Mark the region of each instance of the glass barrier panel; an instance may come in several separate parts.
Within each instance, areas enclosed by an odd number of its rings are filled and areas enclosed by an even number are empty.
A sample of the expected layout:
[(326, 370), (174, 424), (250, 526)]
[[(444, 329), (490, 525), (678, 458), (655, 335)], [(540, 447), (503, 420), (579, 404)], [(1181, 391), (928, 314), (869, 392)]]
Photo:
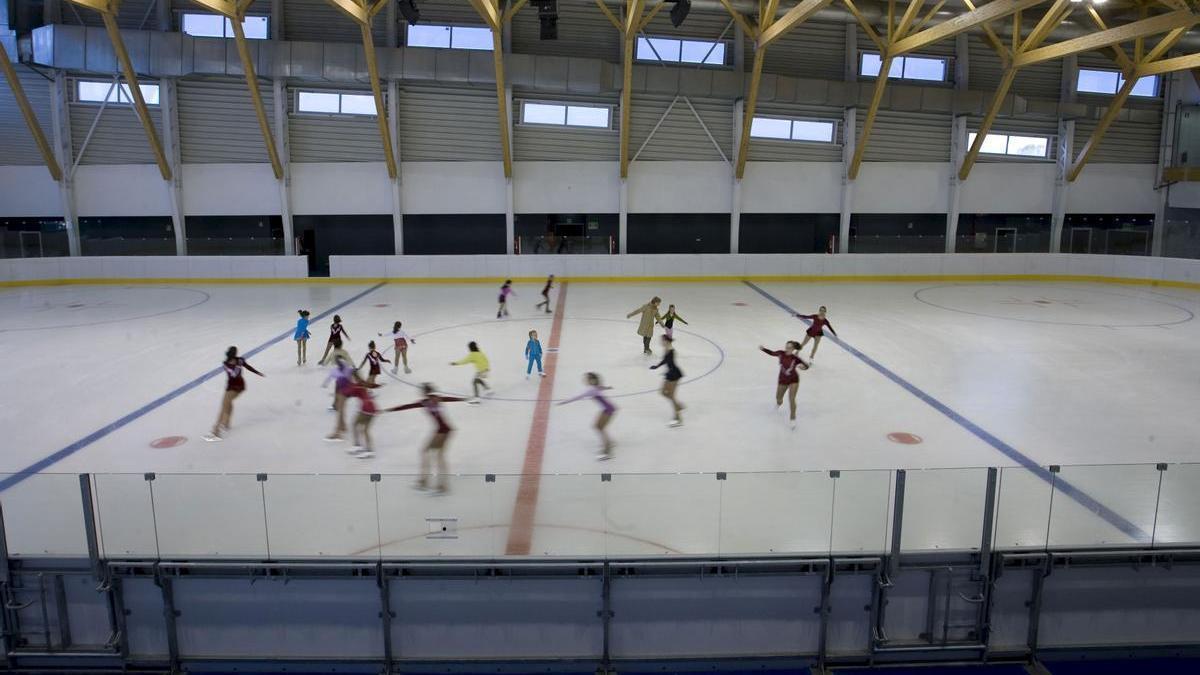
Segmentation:
[(293, 475), (271, 474), (264, 484), (267, 532), (272, 558), (333, 557), (379, 557), (379, 523), (376, 499), (376, 485), (368, 474), (352, 475), (321, 474), (317, 475)]
[(850, 238), (849, 245), (849, 253), (945, 253), (945, 235), (855, 235)]
[(832, 532), (830, 549), (832, 554), (881, 554), (888, 551), (894, 472), (889, 470), (840, 471), (834, 482), (832, 499), (833, 507)]
[(711, 554), (719, 549), (720, 486), (714, 474), (612, 474), (611, 480), (602, 483), (603, 501), (602, 512), (605, 523), (606, 556), (678, 555)]
[(136, 557), (158, 557), (159, 553), (155, 529), (153, 499), (153, 481), (147, 480), (144, 474), (93, 474), (94, 499), (99, 538), (103, 555), (109, 558)]
[(1050, 520), (1052, 490), (1050, 480), (1051, 474), (1045, 468), (1005, 467), (1000, 469), (997, 493), (993, 545), (995, 549), (1006, 550), (1045, 547)]
[(720, 481), (720, 555), (773, 553), (815, 554), (826, 555), (829, 551), (832, 526), (834, 481), (827, 472), (804, 472), (758, 473), (729, 473), (725, 481)]
[(1048, 545), (1052, 548), (1124, 546), (1150, 543), (1154, 526), (1154, 516), (1158, 499), (1159, 473), (1153, 464), (1148, 465), (1066, 466), (1055, 476)]
[[(497, 476), (496, 487), (501, 513), (512, 512), (512, 523), (504, 533), (506, 540), (502, 550), (509, 554), (541, 556), (568, 556), (601, 557), (605, 554), (606, 523), (604, 513), (604, 492), (600, 474), (580, 475), (543, 475), (539, 477), (512, 475)], [(536, 505), (531, 509), (527, 500), (518, 505), (519, 495), (527, 494), (536, 486)]]
[(1200, 464), (1170, 464), (1162, 474), (1162, 485), (1153, 540), (1156, 546), (1200, 545)]
[(906, 474), (901, 537), (901, 552), (939, 550), (978, 550), (981, 546), (987, 479), (987, 468), (908, 470)]
[(516, 492), (499, 495), (495, 482), (488, 482), (484, 475), (447, 475), (446, 482), (447, 491), (442, 494), (416, 488), (417, 475), (385, 474), (377, 485), (379, 498), (380, 552), (383, 557), (437, 557), (502, 556)]
[[(40, 473), (21, 476), (20, 480), (0, 493), (0, 503), (3, 509), (5, 532), (10, 555), (15, 557), (44, 555), (63, 556), (88, 556), (88, 551), (79, 478), (77, 474), (56, 474)], [(13, 474), (0, 476), (0, 480), (17, 479)]]
[(163, 558), (196, 556), (201, 557), (235, 557), (269, 558), (270, 553), (267, 541), (263, 489), (255, 474), (159, 474), (154, 481), (153, 496), (154, 514), (160, 553)]

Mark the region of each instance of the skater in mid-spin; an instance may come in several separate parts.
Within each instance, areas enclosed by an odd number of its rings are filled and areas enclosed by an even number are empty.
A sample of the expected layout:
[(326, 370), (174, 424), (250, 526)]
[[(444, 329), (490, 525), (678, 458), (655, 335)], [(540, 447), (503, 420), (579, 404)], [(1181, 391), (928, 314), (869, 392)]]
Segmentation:
[(796, 398), (799, 382), (798, 370), (807, 370), (809, 366), (799, 355), (801, 344), (793, 340), (787, 342), (783, 350), (772, 350), (760, 345), (761, 351), (778, 359), (780, 368), (777, 381), (776, 396), (777, 407), (782, 406), (785, 392), (788, 396), (790, 411), (790, 422), (793, 429), (796, 425)]
[(536, 305), (535, 308), (545, 308), (545, 313), (548, 314), (552, 313), (550, 306), (550, 292), (554, 284), (555, 278), (554, 274), (550, 274), (547, 279), (541, 293), (543, 300)]
[(361, 406), (352, 424), (352, 430), (353, 446), (348, 449), (348, 453), (360, 459), (366, 459), (374, 457), (373, 444), (370, 435), (369, 428), (375, 417), (377, 410), (369, 384), (356, 381), (347, 388), (346, 401), (350, 398), (358, 398), (361, 402)]
[(373, 341), (369, 341), (368, 350), (358, 368), (360, 370), (369, 363), (369, 369), (366, 383), (372, 387), (376, 386), (376, 379), (381, 373), (381, 363), (391, 363), (376, 348), (376, 343)]
[(642, 338), (643, 348), (643, 354), (652, 354), (650, 346), (653, 335), (653, 328), (656, 323), (660, 322), (662, 318), (658, 312), (658, 309), (661, 304), (661, 298), (655, 296), (647, 303), (641, 307), (627, 314), (627, 318), (631, 318), (639, 314), (641, 315), (637, 334)]
[(689, 325), (687, 321), (682, 318), (676, 311), (675, 307), (672, 303), (668, 308), (667, 312), (661, 317), (661, 323), (665, 329), (664, 331), (666, 336), (673, 338), (673, 328), (676, 320), (685, 325)]
[(525, 356), (527, 360), (527, 371), (526, 378), (528, 380), (536, 363), (539, 376), (545, 377), (542, 362), (542, 346), (538, 338), (537, 330), (531, 330), (528, 334), (529, 338), (525, 348)]
[(297, 346), (297, 365), (300, 366), (306, 363), (307, 351), (307, 342), (311, 335), (308, 329), (310, 312), (307, 310), (298, 310), (299, 318), (296, 325), (293, 338)]
[(433, 385), (425, 382), (422, 386), (424, 397), (419, 401), (386, 409), (385, 412), (391, 412), (422, 408), (430, 415), (435, 425), (434, 434), (421, 450), (420, 469), (420, 477), (414, 484), (414, 488), (422, 491), (430, 489), (431, 471), (430, 472), (431, 456), (435, 454), (438, 473), (436, 485), (432, 486), (434, 495), (445, 495), (448, 491), (447, 479), (448, 471), (446, 456), (446, 446), (453, 429), (442, 414), (441, 403), (463, 401), (463, 398), (442, 396), (436, 393)]
[(496, 319), (509, 316), (507, 301), (508, 295), (517, 295), (512, 288), (512, 281), (510, 279), (505, 281), (501, 288), (498, 300), (499, 305)]
[(683, 376), (683, 372), (677, 367), (672, 338), (664, 335), (662, 339), (664, 350), (663, 359), (657, 364), (649, 368), (653, 370), (666, 365), (665, 379), (660, 393), (671, 402), (675, 416), (668, 426), (675, 428), (683, 425), (681, 413), (685, 406), (676, 399), (676, 391), (679, 383)]
[(246, 388), (243, 372), (247, 370), (262, 377), (266, 376), (251, 366), (245, 359), (238, 356), (238, 350), (236, 346), (230, 346), (227, 351), (222, 365), (227, 378), (226, 388), (223, 395), (220, 411), (217, 420), (210, 433), (203, 438), (207, 441), (222, 441), (222, 431), (228, 431), (230, 427), (234, 401)]
[(807, 345), (810, 339), (813, 340), (813, 347), (810, 354), (810, 361), (815, 361), (815, 354), (824, 334), (824, 329), (828, 328), (829, 332), (836, 337), (838, 335), (826, 317), (827, 310), (825, 306), (820, 306), (817, 314), (808, 315), (796, 314), (796, 318), (806, 319), (812, 322), (807, 330), (804, 340), (800, 343), (799, 350), (802, 351), (805, 345)]
[(341, 348), (343, 344), (343, 338), (348, 341), (350, 337), (343, 324), (339, 315), (334, 315), (330, 329), (330, 333), (324, 353), (320, 362), (322, 366), (328, 364), (327, 360), (331, 350), (337, 348)]
[(584, 393), (560, 402), (556, 405), (563, 405), (587, 398), (595, 400), (601, 407), (601, 411), (594, 425), (602, 440), (602, 451), (596, 456), (600, 460), (608, 460), (612, 458), (614, 444), (607, 433), (606, 428), (617, 408), (601, 393), (611, 389), (611, 387), (602, 385), (600, 376), (593, 372), (585, 373), (584, 381), (589, 387)]
[(489, 373), (490, 364), (486, 356), (479, 348), (476, 342), (472, 341), (468, 343), (468, 354), (461, 359), (454, 361), (449, 365), (461, 365), (470, 364), (474, 366), (475, 372), (472, 382), (473, 398), (467, 400), (468, 404), (476, 405), (480, 404), (480, 389), (484, 389), (484, 395), (490, 395), (491, 389), (486, 380)]
[[(410, 342), (414, 344), (417, 341), (402, 329), (402, 322), (396, 321), (393, 326), (392, 331), (390, 335), (393, 340), (396, 361), (393, 364), (393, 374), (396, 374), (402, 362), (406, 374), (411, 373), (407, 357), (408, 345)], [(380, 332), (379, 337), (385, 335)]]

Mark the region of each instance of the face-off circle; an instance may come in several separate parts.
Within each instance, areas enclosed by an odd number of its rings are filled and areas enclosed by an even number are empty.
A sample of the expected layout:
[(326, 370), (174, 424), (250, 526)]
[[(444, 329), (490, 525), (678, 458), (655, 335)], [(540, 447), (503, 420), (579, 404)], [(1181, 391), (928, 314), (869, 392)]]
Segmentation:
[(901, 444), (918, 444), (923, 442), (923, 440), (920, 436), (906, 432), (892, 432), (887, 435), (887, 437), (890, 441)]
[(184, 436), (167, 436), (153, 440), (150, 444), (151, 448), (162, 449), (176, 447), (186, 443), (188, 439)]

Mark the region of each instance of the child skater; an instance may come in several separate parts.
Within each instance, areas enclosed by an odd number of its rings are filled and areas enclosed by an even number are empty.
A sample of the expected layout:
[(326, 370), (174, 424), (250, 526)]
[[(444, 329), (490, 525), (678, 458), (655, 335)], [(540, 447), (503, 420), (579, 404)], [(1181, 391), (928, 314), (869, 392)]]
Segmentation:
[(665, 329), (665, 335), (673, 338), (673, 327), (675, 321), (679, 321), (685, 325), (689, 325), (687, 321), (677, 314), (674, 304), (672, 304), (668, 306), (668, 311), (661, 317), (661, 322)]
[(369, 340), (368, 351), (357, 369), (361, 370), (364, 365), (370, 364), (368, 373), (367, 384), (372, 387), (376, 386), (376, 379), (381, 372), (381, 362), (391, 362), (376, 349), (376, 343)]
[(475, 373), (472, 383), (474, 397), (466, 401), (469, 405), (479, 405), (480, 388), (485, 389), (485, 395), (490, 395), (491, 389), (486, 382), (490, 365), (486, 356), (479, 348), (476, 342), (472, 341), (468, 345), (468, 354), (463, 358), (453, 362), (449, 365), (459, 365), (472, 364), (475, 368)]
[(443, 396), (435, 393), (434, 385), (425, 382), (421, 387), (425, 397), (419, 401), (386, 409), (385, 412), (391, 412), (422, 408), (430, 415), (435, 425), (434, 434), (422, 449), (420, 464), (421, 477), (414, 484), (414, 488), (423, 491), (429, 489), (431, 474), (430, 470), (431, 454), (436, 454), (438, 478), (434, 491), (434, 495), (443, 495), (448, 492), (447, 479), (448, 470), (445, 452), (446, 445), (453, 429), (442, 414), (440, 403), (462, 401), (462, 398)]
[(545, 377), (542, 362), (542, 347), (536, 330), (531, 330), (528, 334), (529, 339), (525, 348), (525, 356), (527, 360), (527, 372), (526, 379), (529, 379), (533, 367), (536, 362), (538, 370), (539, 376)]
[(788, 341), (783, 350), (770, 350), (763, 346), (759, 347), (761, 351), (778, 359), (780, 367), (777, 384), (776, 395), (777, 407), (782, 406), (785, 390), (788, 395), (790, 411), (790, 422), (792, 429), (796, 428), (796, 397), (799, 381), (798, 370), (807, 370), (809, 366), (799, 357), (800, 343), (793, 341)]
[(350, 338), (342, 323), (339, 315), (334, 315), (332, 323), (330, 327), (330, 333), (325, 350), (321, 361), (321, 365), (327, 365), (327, 359), (330, 351), (334, 348), (341, 348), (343, 343), (343, 338), (348, 341)]
[(817, 314), (809, 315), (796, 314), (798, 318), (811, 320), (811, 324), (807, 331), (803, 341), (799, 347), (800, 352), (811, 338), (813, 341), (813, 347), (810, 356), (810, 361), (815, 361), (815, 354), (824, 334), (824, 328), (828, 328), (830, 332), (836, 337), (837, 335), (831, 324), (826, 317), (826, 306), (820, 306)]
[(307, 342), (311, 335), (308, 329), (310, 312), (307, 310), (298, 310), (299, 318), (294, 333), (294, 340), (297, 346), (297, 364), (298, 366), (306, 363)]
[(342, 434), (346, 431), (345, 414), (346, 400), (355, 382), (355, 371), (348, 354), (341, 350), (335, 350), (332, 357), (334, 365), (326, 379), (322, 384), (322, 388), (332, 380), (335, 387), (335, 394), (330, 409), (336, 413), (336, 421), (335, 430), (324, 439), (328, 441), (337, 442), (342, 440)]
[[(391, 336), (394, 342), (394, 349), (396, 356), (396, 360), (393, 364), (393, 374), (396, 374), (402, 361), (404, 370), (406, 374), (411, 373), (407, 357), (408, 342), (415, 343), (415, 339), (402, 329), (402, 322), (396, 321), (393, 326)], [(385, 335), (380, 332), (379, 337)]]
[(544, 301), (538, 303), (535, 308), (545, 307), (545, 313), (548, 314), (552, 313), (550, 306), (550, 300), (549, 295), (555, 280), (555, 276), (551, 273), (547, 279), (544, 287), (541, 292)]
[(661, 320), (658, 310), (661, 303), (661, 298), (655, 296), (646, 304), (628, 314), (626, 318), (631, 318), (636, 315), (641, 314), (641, 316), (637, 333), (642, 338), (643, 346), (643, 353), (647, 355), (652, 353), (650, 347), (651, 340), (653, 336), (653, 325)]
[(204, 441), (217, 442), (222, 440), (221, 434), (222, 430), (228, 431), (230, 426), (234, 400), (245, 390), (244, 369), (265, 378), (265, 375), (251, 366), (246, 360), (238, 356), (238, 350), (236, 346), (230, 346), (227, 351), (225, 359), (222, 365), (227, 378), (227, 385), (224, 393), (218, 418), (209, 435), (204, 436)]
[(589, 388), (584, 393), (558, 403), (557, 405), (563, 405), (587, 398), (595, 400), (601, 407), (601, 411), (594, 425), (602, 440), (602, 451), (596, 456), (600, 461), (612, 459), (612, 452), (614, 444), (606, 432), (606, 428), (616, 410), (615, 406), (601, 393), (612, 388), (602, 385), (599, 375), (593, 372), (588, 372), (583, 379)]
[(376, 406), (368, 384), (360, 382), (355, 377), (355, 382), (350, 385), (347, 391), (346, 398), (358, 398), (361, 402), (361, 407), (353, 422), (352, 428), (353, 446), (348, 450), (349, 454), (361, 459), (368, 459), (374, 457), (373, 444), (369, 432), (369, 428), (377, 412)]
[(661, 394), (671, 402), (674, 412), (674, 420), (667, 425), (673, 428), (682, 426), (681, 410), (687, 407), (677, 401), (675, 396), (678, 385), (683, 376), (675, 361), (675, 355), (672, 338), (664, 335), (662, 339), (664, 350), (663, 359), (657, 364), (649, 368), (653, 370), (665, 365), (667, 369)]
[(497, 319), (509, 316), (507, 304), (507, 299), (509, 295), (516, 295), (511, 287), (512, 281), (510, 280), (506, 280), (500, 290), (499, 301), (499, 306), (497, 314)]

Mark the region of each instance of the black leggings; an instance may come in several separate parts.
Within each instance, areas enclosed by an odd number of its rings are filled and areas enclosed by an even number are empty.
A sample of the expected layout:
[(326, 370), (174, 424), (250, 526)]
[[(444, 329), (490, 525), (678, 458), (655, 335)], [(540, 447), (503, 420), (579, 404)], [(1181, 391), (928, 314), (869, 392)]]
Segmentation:
[(650, 351), (651, 337), (642, 337), (644, 351)]

